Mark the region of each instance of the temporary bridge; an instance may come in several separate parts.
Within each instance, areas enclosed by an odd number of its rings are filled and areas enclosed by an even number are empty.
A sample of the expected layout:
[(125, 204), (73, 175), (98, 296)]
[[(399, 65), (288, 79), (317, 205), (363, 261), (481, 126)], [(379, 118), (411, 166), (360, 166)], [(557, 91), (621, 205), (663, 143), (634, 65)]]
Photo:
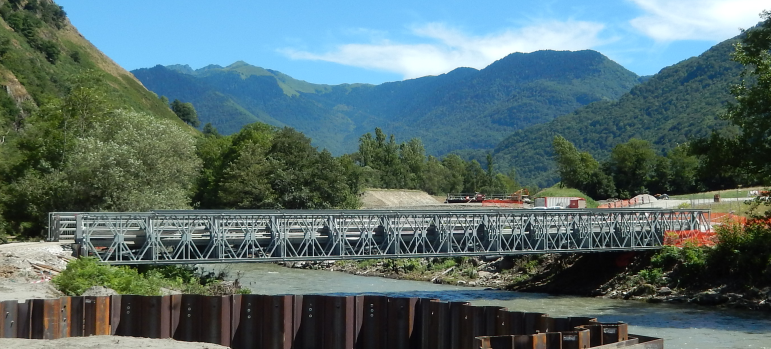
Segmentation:
[(201, 210), (134, 212), (54, 212), (49, 214), (49, 241), (72, 240), (79, 255), (89, 255), (109, 264), (180, 264), (193, 263), (303, 261), (382, 258), (481, 256), (528, 254), (650, 250), (662, 248), (666, 231), (686, 231), (709, 230), (709, 211), (700, 210), (622, 209), (562, 209), (558, 210), (472, 209), (462, 210), (236, 210), (221, 211)]

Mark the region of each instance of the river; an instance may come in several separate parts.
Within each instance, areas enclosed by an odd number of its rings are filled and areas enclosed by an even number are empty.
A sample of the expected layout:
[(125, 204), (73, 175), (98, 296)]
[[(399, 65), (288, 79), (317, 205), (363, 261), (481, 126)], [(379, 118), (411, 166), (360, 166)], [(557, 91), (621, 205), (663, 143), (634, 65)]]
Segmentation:
[(746, 348), (760, 348), (771, 349), (771, 317), (768, 313), (723, 309), (690, 305), (652, 304), (636, 301), (629, 301), (594, 298), (486, 290), (480, 288), (440, 285), (424, 282), (397, 280), (352, 275), (338, 272), (292, 269), (270, 264), (232, 264), (216, 266), (217, 270), (226, 269), (232, 278), (240, 271), (242, 285), (249, 288), (256, 294), (385, 294), (395, 296), (436, 298), (446, 301), (468, 301), (476, 305), (493, 305), (506, 307), (510, 310), (546, 313), (554, 317), (577, 316), (591, 316), (605, 322), (622, 321), (629, 324), (629, 333), (665, 338), (665, 348), (671, 349)]

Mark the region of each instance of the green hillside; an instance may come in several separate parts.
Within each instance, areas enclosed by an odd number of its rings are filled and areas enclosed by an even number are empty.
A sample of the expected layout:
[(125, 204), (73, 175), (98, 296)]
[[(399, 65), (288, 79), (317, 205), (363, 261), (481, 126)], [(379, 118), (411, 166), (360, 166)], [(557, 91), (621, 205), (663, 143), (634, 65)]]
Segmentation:
[(152, 68), (133, 70), (134, 75), (153, 91), (169, 98), (193, 103), (202, 123), (211, 123), (223, 134), (237, 133), (243, 126), (257, 121), (280, 127), (287, 126), (293, 127), (315, 140), (315, 144), (336, 153), (344, 153), (343, 138), (354, 127), (349, 119), (332, 108), (324, 108), (312, 100), (300, 95), (326, 91), (325, 85), (315, 85), (297, 80), (280, 73), (249, 65), (242, 62), (237, 62), (227, 67), (212, 65), (194, 71), (188, 67), (177, 65), (168, 67), (158, 66)]
[(7, 93), (0, 93), (0, 113), (2, 120), (0, 124), (0, 135), (12, 136), (10, 130), (18, 127), (30, 113), (48, 99), (62, 97), (73, 84), (73, 79), (89, 71), (106, 83), (108, 96), (113, 103), (174, 120), (179, 120), (154, 94), (146, 89), (136, 78), (98, 50), (80, 34), (69, 22), (63, 9), (49, 0), (17, 2), (4, 1), (0, 7), (0, 83)]
[(293, 127), (313, 138), (315, 144), (338, 154), (355, 151), (359, 136), (378, 127), (402, 140), (418, 137), (423, 141), (429, 154), (439, 155), (470, 149), (491, 149), (513, 131), (548, 121), (595, 101), (614, 100), (638, 83), (638, 76), (594, 51), (540, 51), (528, 54), (514, 53), (482, 69), (460, 68), (446, 74), (377, 85), (358, 84), (318, 85), (295, 79), (279, 72), (237, 62), (227, 67), (210, 66), (195, 70), (183, 65), (134, 70), (135, 76), (157, 94), (195, 104), (203, 123), (210, 122), (225, 134), (232, 133), (249, 120)]
[(604, 160), (614, 146), (634, 138), (650, 141), (660, 153), (693, 139), (707, 136), (712, 130), (728, 125), (717, 117), (731, 97), (729, 93), (730, 85), (738, 82), (741, 66), (729, 59), (736, 39), (720, 43), (701, 55), (663, 69), (657, 74), (649, 78), (616, 101), (603, 101), (591, 104), (574, 112), (557, 118), (550, 122), (538, 125), (513, 133), (498, 145), (494, 152), (497, 163), (504, 168), (515, 167), (520, 181), (527, 183), (534, 183), (542, 187), (550, 186), (559, 180), (555, 168), (551, 143), (555, 135), (561, 135), (581, 150), (590, 152), (597, 160)]

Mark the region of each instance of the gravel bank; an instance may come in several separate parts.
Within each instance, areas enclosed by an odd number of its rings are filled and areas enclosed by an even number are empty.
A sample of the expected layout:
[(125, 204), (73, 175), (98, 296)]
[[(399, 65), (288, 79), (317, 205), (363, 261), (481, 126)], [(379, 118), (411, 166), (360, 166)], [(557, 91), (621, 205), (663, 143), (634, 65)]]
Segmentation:
[(53, 340), (10, 339), (4, 339), (0, 338), (0, 348), (50, 349), (72, 349), (131, 348), (164, 349), (172, 348), (177, 349), (213, 349), (228, 348), (223, 346), (208, 343), (190, 342), (181, 342), (170, 339), (156, 339), (112, 336), (93, 336), (89, 337), (68, 338)]

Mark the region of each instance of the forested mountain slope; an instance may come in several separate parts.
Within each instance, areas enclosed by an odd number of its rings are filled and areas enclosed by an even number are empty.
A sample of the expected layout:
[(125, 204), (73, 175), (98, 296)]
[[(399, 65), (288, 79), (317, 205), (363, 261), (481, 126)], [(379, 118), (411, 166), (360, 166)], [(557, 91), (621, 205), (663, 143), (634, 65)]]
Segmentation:
[(181, 65), (134, 70), (133, 74), (149, 88), (160, 95), (193, 103), (199, 111), (201, 122), (210, 122), (224, 133), (231, 133), (250, 120), (294, 127), (311, 137), (315, 144), (338, 154), (355, 151), (358, 137), (379, 127), (403, 140), (419, 136), (430, 154), (439, 155), (462, 149), (490, 149), (511, 132), (532, 125), (545, 122), (595, 101), (614, 100), (638, 83), (638, 76), (594, 51), (539, 51), (530, 54), (514, 53), (481, 70), (460, 68), (446, 74), (378, 85), (346, 84), (333, 86), (313, 84), (294, 79), (284, 74), (238, 62), (226, 67), (210, 66), (196, 70)]
[(514, 132), (497, 146), (494, 152), (497, 163), (503, 168), (515, 167), (520, 181), (545, 187), (553, 184), (559, 180), (555, 170), (551, 142), (555, 135), (561, 135), (581, 150), (590, 152), (597, 160), (604, 160), (615, 145), (626, 142), (632, 138), (647, 140), (662, 152), (695, 138), (707, 136), (712, 130), (728, 124), (718, 118), (726, 103), (732, 98), (729, 92), (731, 83), (737, 83), (742, 67), (729, 59), (736, 39), (720, 43), (701, 55), (663, 69), (624, 95), (617, 101), (597, 102), (545, 123)]
[(151, 92), (146, 89), (137, 79), (98, 50), (71, 25), (64, 10), (50, 0), (32, 0), (23, 2), (17, 1), (5, 1), (0, 4), (0, 84), (5, 88), (0, 94), (0, 136), (6, 135), (11, 136), (10, 130), (17, 128), (32, 111), (48, 99), (65, 95), (74, 83), (73, 79), (88, 72), (107, 84), (107, 98), (118, 104), (163, 117), (178, 120), (176, 116)]

